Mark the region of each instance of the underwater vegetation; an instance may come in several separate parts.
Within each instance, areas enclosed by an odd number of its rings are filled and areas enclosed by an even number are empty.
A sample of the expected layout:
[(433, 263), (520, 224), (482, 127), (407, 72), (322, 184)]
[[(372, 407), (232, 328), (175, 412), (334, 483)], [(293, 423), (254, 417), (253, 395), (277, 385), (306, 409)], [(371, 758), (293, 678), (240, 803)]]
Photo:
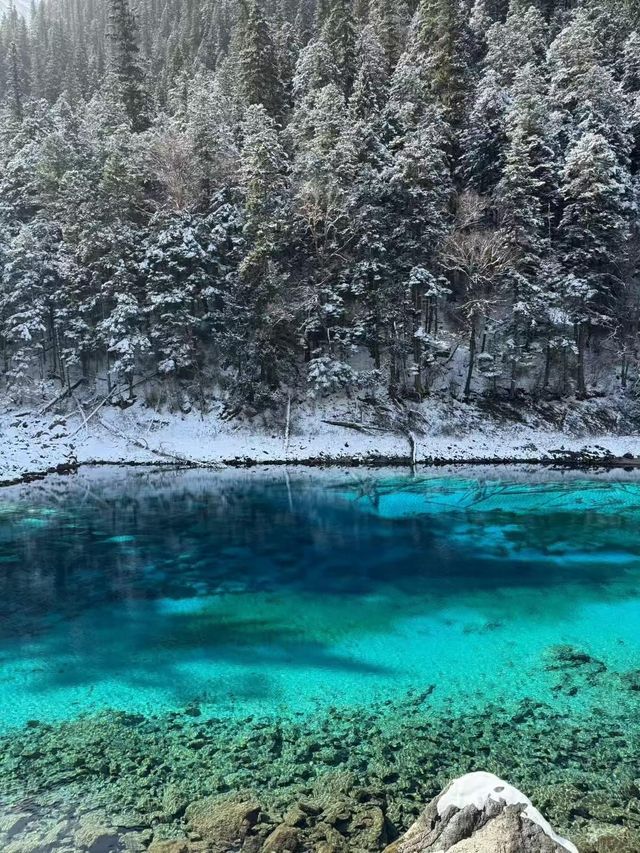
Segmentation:
[(228, 822), (242, 829), (244, 851), (310, 849), (332, 853), (384, 850), (453, 777), (475, 770), (489, 770), (525, 791), (555, 827), (587, 853), (631, 853), (640, 847), (640, 481), (503, 471), (480, 477), (463, 472), (417, 477), (393, 473), (240, 474), (136, 472), (117, 482), (92, 472), (0, 494), (0, 849), (9, 853), (143, 851), (170, 841), (193, 850), (218, 850)]

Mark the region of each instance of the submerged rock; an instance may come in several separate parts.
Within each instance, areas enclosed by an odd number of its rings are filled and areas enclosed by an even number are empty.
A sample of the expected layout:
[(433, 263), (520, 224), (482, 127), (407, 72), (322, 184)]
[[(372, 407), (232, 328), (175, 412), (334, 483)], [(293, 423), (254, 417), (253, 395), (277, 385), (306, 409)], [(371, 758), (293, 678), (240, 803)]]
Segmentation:
[(576, 846), (557, 835), (527, 797), (512, 786), (490, 773), (474, 772), (459, 778), (449, 785), (441, 794), (434, 798), (404, 836), (386, 848), (385, 853), (578, 853)]
[(154, 840), (149, 847), (147, 853), (190, 853), (189, 846), (186, 842), (178, 840), (162, 840), (156, 841)]
[(123, 849), (116, 829), (96, 823), (90, 818), (82, 824), (75, 834), (75, 841), (80, 851), (88, 851), (88, 853), (116, 853)]
[(222, 797), (208, 797), (192, 803), (186, 809), (186, 817), (191, 829), (203, 839), (213, 845), (214, 849), (229, 850), (229, 845), (242, 842), (257, 821), (261, 810), (260, 804), (253, 800), (244, 800), (240, 801)]
[(300, 845), (300, 831), (297, 829), (286, 824), (279, 824), (273, 831), (266, 840), (262, 848), (262, 853), (296, 853)]

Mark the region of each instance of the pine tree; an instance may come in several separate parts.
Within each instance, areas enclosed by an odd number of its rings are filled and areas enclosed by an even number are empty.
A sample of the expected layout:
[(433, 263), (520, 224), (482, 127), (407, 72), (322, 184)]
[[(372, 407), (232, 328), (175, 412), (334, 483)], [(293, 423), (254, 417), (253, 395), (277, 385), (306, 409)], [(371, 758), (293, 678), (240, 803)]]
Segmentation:
[(391, 345), (389, 372), (390, 385), (397, 387), (413, 376), (414, 390), (421, 396), (423, 392), (423, 341), (419, 330), (425, 327), (428, 302), (426, 287), (431, 283), (423, 278), (410, 278), (410, 271), (418, 263), (432, 270), (447, 229), (451, 198), (451, 182), (447, 150), (448, 137), (446, 125), (434, 109), (415, 127), (408, 126), (403, 134), (394, 140), (395, 153), (382, 177), (387, 186), (387, 215), (393, 228), (395, 289), (389, 293), (385, 312), (389, 338), (393, 340), (393, 329), (403, 330), (401, 336)]
[(559, 231), (564, 249), (563, 260), (567, 278), (567, 303), (575, 326), (577, 354), (576, 379), (578, 394), (586, 394), (585, 355), (589, 327), (607, 325), (608, 321), (606, 305), (611, 296), (615, 275), (615, 260), (619, 259), (629, 233), (629, 216), (631, 212), (629, 175), (621, 166), (611, 146), (602, 135), (586, 132), (569, 151), (562, 174), (561, 191), (564, 209)]
[(109, 15), (110, 65), (119, 87), (121, 97), (128, 117), (134, 130), (139, 131), (145, 130), (149, 125), (149, 109), (148, 96), (145, 90), (145, 79), (139, 60), (139, 48), (137, 36), (137, 21), (128, 4), (128, 0), (110, 0)]
[(275, 123), (262, 105), (253, 105), (246, 112), (242, 126), (242, 145), (240, 153), (240, 184), (244, 191), (245, 207), (247, 218), (246, 226), (256, 240), (269, 240), (271, 234), (278, 232), (282, 228), (278, 221), (286, 218), (286, 163), (284, 151), (280, 143)]
[(293, 80), (293, 94), (299, 106), (307, 96), (321, 90), (324, 86), (338, 82), (338, 71), (334, 64), (333, 57), (327, 42), (322, 38), (310, 42), (300, 50)]
[(275, 394), (289, 372), (296, 343), (291, 327), (291, 310), (287, 302), (286, 285), (287, 279), (279, 263), (290, 203), (285, 152), (280, 143), (275, 123), (261, 104), (248, 108), (242, 126), (243, 141), (240, 154), (240, 183), (244, 198), (245, 220), (245, 253), (235, 277), (232, 295), (235, 317), (229, 319), (236, 324), (230, 347), (236, 361), (242, 397), (256, 402), (255, 389), (265, 388), (269, 394)]
[(471, 64), (479, 67), (484, 58), (487, 48), (487, 34), (494, 21), (488, 12), (485, 0), (474, 0), (469, 17), (470, 48), (471, 54)]
[(408, 49), (414, 61), (423, 65), (425, 78), (431, 96), (442, 111), (444, 118), (455, 128), (459, 127), (466, 108), (469, 71), (466, 56), (468, 34), (457, 0), (420, 0), (411, 25)]
[(406, 3), (393, 0), (371, 0), (369, 12), (369, 23), (383, 49), (386, 63), (386, 73), (391, 74), (402, 54), (410, 16), (408, 7)]
[(239, 57), (242, 92), (247, 104), (262, 104), (270, 115), (274, 117), (279, 116), (283, 108), (284, 94), (282, 82), (279, 76), (279, 66), (277, 54), (270, 29), (265, 17), (261, 0), (252, 0), (243, 30), (243, 39)]
[(479, 82), (474, 103), (470, 111), (466, 126), (461, 137), (461, 145), (462, 151), (460, 171), (466, 184), (477, 192), (483, 194), (491, 193), (501, 177), (504, 165), (504, 151), (506, 144), (506, 116), (509, 100), (508, 91), (499, 83), (498, 76), (492, 69), (488, 69)]
[(584, 10), (578, 10), (569, 23), (558, 35), (549, 48), (549, 64), (551, 72), (550, 98), (563, 122), (559, 130), (559, 143), (564, 149), (576, 143), (584, 133), (603, 134), (622, 163), (628, 163), (633, 141), (631, 129), (632, 120), (629, 102), (623, 95), (620, 83), (615, 80), (611, 71), (600, 63), (602, 48), (592, 22)]
[(382, 45), (376, 35), (374, 28), (369, 25), (362, 30), (357, 47), (358, 64), (355, 81), (349, 104), (355, 118), (364, 122), (369, 122), (380, 116), (383, 107), (387, 99), (388, 76), (386, 70), (385, 53)]
[(354, 23), (348, 0), (330, 0), (329, 15), (322, 29), (322, 36), (331, 51), (334, 65), (338, 72), (338, 77), (341, 86), (346, 96), (350, 94), (355, 72), (355, 45), (356, 39)]
[(542, 262), (551, 250), (551, 233), (558, 204), (556, 153), (550, 139), (550, 120), (544, 81), (535, 65), (529, 64), (518, 72), (512, 90), (512, 101), (507, 114), (507, 143), (504, 174), (496, 189), (496, 199), (503, 229), (513, 250), (513, 261), (503, 277), (511, 310), (503, 335), (509, 371), (511, 395), (515, 393), (517, 376), (533, 364), (533, 356), (538, 345), (535, 335), (539, 316), (544, 310), (545, 289), (541, 284)]
[(24, 95), (23, 90), (22, 77), (16, 44), (12, 42), (9, 49), (8, 90), (10, 107), (14, 119), (18, 121), (22, 121), (23, 115), (23, 101)]
[(548, 27), (542, 15), (535, 4), (528, 5), (520, 0), (513, 0), (509, 8), (509, 13), (504, 23), (497, 22), (487, 32), (487, 51), (485, 59), (486, 66), (495, 72), (500, 83), (507, 88), (512, 84), (517, 70), (528, 64), (539, 66), (544, 63), (548, 42)]
[(628, 37), (624, 45), (623, 68), (623, 74), (622, 81), (624, 90), (629, 93), (640, 93), (640, 34), (634, 30)]

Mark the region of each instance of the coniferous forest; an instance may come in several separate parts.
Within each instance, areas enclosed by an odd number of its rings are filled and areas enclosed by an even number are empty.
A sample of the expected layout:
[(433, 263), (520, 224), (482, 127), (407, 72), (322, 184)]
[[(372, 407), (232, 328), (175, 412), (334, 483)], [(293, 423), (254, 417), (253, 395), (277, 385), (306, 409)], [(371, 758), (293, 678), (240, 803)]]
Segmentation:
[(9, 6), (0, 25), (0, 392), (19, 403), (52, 380), (69, 387), (82, 378), (131, 394), (140, 382), (153, 382), (167, 400), (179, 393), (203, 404), (215, 388), (237, 408), (258, 411), (283, 400), (292, 391), (316, 396), (364, 388), (386, 389), (398, 398), (421, 399), (435, 393), (457, 397), (566, 398), (616, 392), (634, 395), (640, 380), (640, 247), (637, 206), (640, 159), (640, 5), (630, 0), (352, 0), (118, 0), (38, 0), (25, 15)]

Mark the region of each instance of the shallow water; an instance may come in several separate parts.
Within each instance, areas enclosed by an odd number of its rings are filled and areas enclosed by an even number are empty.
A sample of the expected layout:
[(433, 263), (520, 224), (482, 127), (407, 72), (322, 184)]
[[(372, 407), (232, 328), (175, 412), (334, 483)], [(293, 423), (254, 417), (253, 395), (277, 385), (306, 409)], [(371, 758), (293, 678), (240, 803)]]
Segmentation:
[(247, 843), (256, 851), (295, 804), (311, 804), (298, 837), (302, 849), (354, 853), (381, 851), (453, 777), (478, 768), (499, 774), (526, 791), (557, 828), (577, 842), (582, 853), (640, 852), (640, 478), (636, 475), (489, 468), (430, 470), (413, 477), (405, 471), (252, 470), (219, 472), (98, 469), (0, 490), (0, 849), (5, 853), (145, 852), (151, 840), (194, 838), (187, 805), (203, 797), (252, 796), (262, 808)]
[[(638, 694), (624, 686), (640, 666), (640, 482), (585, 475), (518, 473), (503, 471), (475, 473), (335, 472), (214, 473), (92, 472), (0, 493), (0, 732), (10, 732), (33, 720), (51, 723), (107, 709), (147, 714), (191, 707), (221, 717), (280, 716), (401, 699), (408, 691), (429, 692), (431, 710), (457, 714), (489, 707), (515, 707), (526, 697), (573, 716), (601, 708), (625, 718), (632, 713)], [(567, 689), (565, 672), (586, 674), (586, 689)], [(607, 680), (589, 676), (589, 660), (606, 668)], [(589, 659), (582, 664), (556, 648), (570, 646)]]

